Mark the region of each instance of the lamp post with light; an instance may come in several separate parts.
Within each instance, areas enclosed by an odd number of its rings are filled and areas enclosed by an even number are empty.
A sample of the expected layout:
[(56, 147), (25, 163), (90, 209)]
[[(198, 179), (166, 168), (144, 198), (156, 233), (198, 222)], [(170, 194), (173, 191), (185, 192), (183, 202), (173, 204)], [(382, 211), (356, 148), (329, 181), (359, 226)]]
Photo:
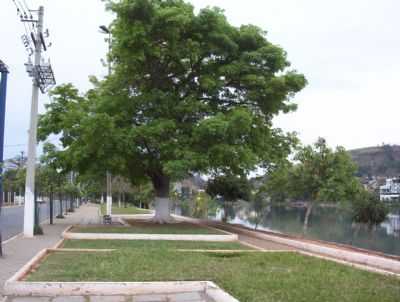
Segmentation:
[[(112, 212), (112, 176), (111, 174), (108, 170), (106, 173), (106, 182), (107, 182), (106, 186), (107, 190), (106, 207), (106, 214), (110, 216), (111, 216)], [(101, 25), (100, 27), (99, 25), (100, 31), (100, 32), (104, 34), (108, 34), (108, 53), (112, 52), (111, 51), (111, 32), (107, 26), (103, 25)], [(111, 62), (109, 58), (108, 60), (108, 76), (112, 75), (111, 74)]]

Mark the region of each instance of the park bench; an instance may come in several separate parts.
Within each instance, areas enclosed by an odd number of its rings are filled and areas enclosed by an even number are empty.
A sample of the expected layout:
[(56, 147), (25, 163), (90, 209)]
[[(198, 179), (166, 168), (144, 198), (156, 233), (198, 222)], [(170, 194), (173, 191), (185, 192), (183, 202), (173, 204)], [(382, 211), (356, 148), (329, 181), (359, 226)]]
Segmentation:
[(112, 224), (112, 217), (109, 215), (104, 215), (103, 218), (103, 224)]

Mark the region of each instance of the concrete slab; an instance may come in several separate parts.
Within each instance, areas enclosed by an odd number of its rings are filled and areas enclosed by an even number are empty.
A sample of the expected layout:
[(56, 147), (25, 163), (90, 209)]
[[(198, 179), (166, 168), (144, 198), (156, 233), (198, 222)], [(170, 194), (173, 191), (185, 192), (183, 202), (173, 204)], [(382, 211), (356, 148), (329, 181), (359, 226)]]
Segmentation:
[(88, 299), (86, 297), (82, 296), (58, 296), (60, 297), (56, 297), (51, 301), (54, 302), (87, 302)]
[(49, 302), (50, 300), (50, 298), (48, 297), (14, 297), (16, 298), (11, 298), (7, 299), (7, 302)]
[(131, 297), (121, 296), (91, 296), (90, 298), (90, 302), (127, 302), (132, 300)]

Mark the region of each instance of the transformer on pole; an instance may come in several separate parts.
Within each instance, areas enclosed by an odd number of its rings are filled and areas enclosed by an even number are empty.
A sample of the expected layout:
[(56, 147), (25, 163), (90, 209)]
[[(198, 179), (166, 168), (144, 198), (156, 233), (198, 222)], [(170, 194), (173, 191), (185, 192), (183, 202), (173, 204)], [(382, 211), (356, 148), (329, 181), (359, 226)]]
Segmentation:
[[(46, 40), (49, 36), (49, 31), (44, 29), (44, 7), (40, 6), (38, 10), (32, 10), (25, 6), (19, 1), (13, 0), (21, 21), (24, 25), (25, 33), (21, 38), (28, 55), (28, 61), (25, 65), (29, 76), (32, 77), (32, 93), (30, 119), (28, 147), (26, 180), (25, 187), (24, 224), (24, 233), (25, 237), (34, 237), (35, 211), (36, 207), (35, 180), (36, 156), (37, 134), (38, 110), (38, 104), (39, 92), (44, 93), (52, 86), (56, 84), (53, 71), (49, 59), (46, 63), (43, 58), (43, 53), (46, 52), (51, 45), (51, 43), (46, 44)], [(31, 58), (33, 56), (33, 64)]]

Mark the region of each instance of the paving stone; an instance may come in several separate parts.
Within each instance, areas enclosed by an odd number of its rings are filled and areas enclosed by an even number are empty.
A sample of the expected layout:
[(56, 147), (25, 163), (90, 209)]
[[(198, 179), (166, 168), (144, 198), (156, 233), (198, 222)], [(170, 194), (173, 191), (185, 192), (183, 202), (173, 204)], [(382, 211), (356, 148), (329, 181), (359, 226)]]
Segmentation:
[(91, 296), (90, 298), (90, 302), (125, 302), (131, 300), (126, 298), (130, 298), (131, 297), (119, 296)]
[(87, 302), (88, 299), (86, 297), (82, 296), (58, 296), (53, 299), (52, 302)]

